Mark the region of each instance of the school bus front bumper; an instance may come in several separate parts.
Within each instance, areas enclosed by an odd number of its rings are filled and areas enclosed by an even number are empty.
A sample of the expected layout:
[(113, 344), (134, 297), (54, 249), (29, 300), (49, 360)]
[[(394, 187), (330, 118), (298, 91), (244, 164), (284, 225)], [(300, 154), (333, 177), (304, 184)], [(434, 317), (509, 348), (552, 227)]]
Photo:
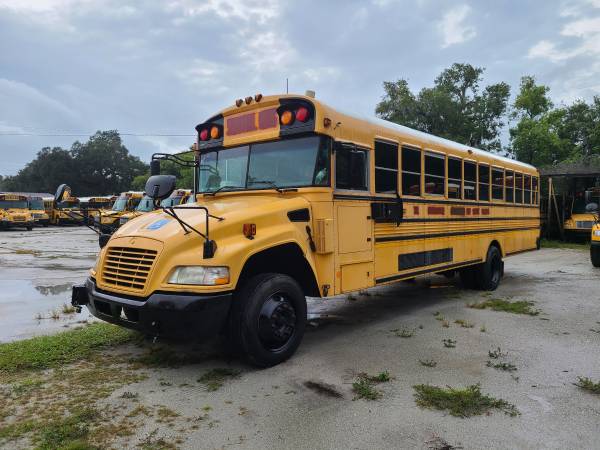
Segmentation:
[(105, 321), (139, 331), (147, 335), (178, 339), (187, 339), (204, 338), (218, 334), (226, 323), (231, 303), (232, 296), (231, 292), (208, 295), (188, 294), (154, 293), (146, 298), (137, 298), (130, 296), (123, 296), (110, 292), (99, 290), (94, 280), (89, 278), (84, 285), (73, 286), (72, 297), (72, 304), (77, 307), (86, 306), (91, 314)]

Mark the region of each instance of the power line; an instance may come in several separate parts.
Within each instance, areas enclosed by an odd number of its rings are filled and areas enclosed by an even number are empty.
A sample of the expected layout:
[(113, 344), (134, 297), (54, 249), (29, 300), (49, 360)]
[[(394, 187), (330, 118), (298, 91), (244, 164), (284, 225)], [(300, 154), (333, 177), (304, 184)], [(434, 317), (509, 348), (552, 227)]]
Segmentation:
[[(15, 136), (38, 137), (87, 137), (92, 136), (96, 133), (38, 133), (16, 132), (0, 132), (0, 136)], [(161, 134), (139, 133), (125, 133), (119, 132), (119, 135), (123, 136), (144, 137), (195, 137), (195, 134)]]

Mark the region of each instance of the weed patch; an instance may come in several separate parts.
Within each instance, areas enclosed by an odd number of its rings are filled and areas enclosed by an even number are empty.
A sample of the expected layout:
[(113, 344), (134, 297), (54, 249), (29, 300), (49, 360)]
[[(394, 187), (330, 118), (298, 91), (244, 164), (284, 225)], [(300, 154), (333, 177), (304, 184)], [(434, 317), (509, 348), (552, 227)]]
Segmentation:
[(499, 370), (506, 371), (510, 372), (517, 371), (517, 367), (514, 364), (510, 363), (503, 362), (493, 363), (494, 362), (488, 360), (486, 364), (487, 367), (491, 367)]
[(502, 352), (501, 348), (499, 347), (498, 347), (494, 350), (489, 350), (488, 352), (488, 356), (493, 359), (498, 359), (507, 356), (507, 354)]
[(467, 304), (469, 308), (480, 309), (489, 309), (517, 314), (522, 314), (534, 316), (538, 316), (541, 310), (532, 309), (533, 302), (524, 300), (511, 302), (511, 301), (503, 299), (491, 299), (478, 303)]
[(449, 387), (445, 388), (422, 384), (413, 386), (415, 390), (415, 400), (418, 406), (430, 409), (447, 410), (451, 415), (464, 418), (483, 414), (495, 409), (501, 410), (511, 417), (520, 414), (515, 406), (501, 399), (497, 399), (481, 393), (480, 386), (476, 384), (461, 389)]
[(589, 250), (589, 244), (578, 243), (555, 240), (541, 239), (541, 247), (544, 248), (564, 249)]
[(432, 368), (437, 366), (437, 362), (433, 360), (419, 360), (419, 363), (423, 366)]
[(395, 336), (403, 338), (408, 338), (412, 337), (415, 333), (414, 329), (412, 330), (404, 328), (400, 329), (397, 329), (389, 330), (394, 333)]
[(66, 303), (64, 303), (62, 307), (62, 312), (63, 314), (70, 315), (76, 313), (76, 308), (73, 306)]
[(0, 344), (0, 372), (12, 373), (23, 370), (37, 370), (51, 368), (88, 358), (94, 351), (132, 341), (137, 337), (136, 333), (114, 325), (103, 323), (95, 323), (79, 329), (64, 332), (49, 336), (41, 336), (13, 342)]
[(372, 376), (365, 373), (358, 374), (356, 381), (352, 383), (352, 388), (355, 395), (354, 400), (359, 399), (376, 400), (382, 397), (382, 392), (375, 388), (376, 384), (390, 381), (391, 378), (389, 372), (383, 371), (376, 375)]
[(200, 355), (188, 354), (181, 354), (167, 347), (151, 347), (148, 352), (132, 361), (138, 365), (150, 367), (167, 367), (174, 368), (199, 363), (205, 360), (207, 358)]
[(443, 342), (444, 347), (449, 348), (455, 348), (456, 346), (456, 340), (449, 339), (445, 339), (441, 342)]
[(459, 325), (464, 328), (473, 328), (474, 326), (474, 324), (462, 319), (456, 319), (454, 323)]
[(204, 373), (197, 381), (205, 385), (207, 391), (215, 391), (221, 388), (227, 379), (235, 378), (239, 377), (241, 372), (239, 370), (226, 368), (215, 368)]
[(578, 382), (574, 384), (582, 389), (583, 389), (595, 394), (600, 394), (600, 381), (598, 382), (594, 382), (590, 379), (586, 377), (578, 377)]

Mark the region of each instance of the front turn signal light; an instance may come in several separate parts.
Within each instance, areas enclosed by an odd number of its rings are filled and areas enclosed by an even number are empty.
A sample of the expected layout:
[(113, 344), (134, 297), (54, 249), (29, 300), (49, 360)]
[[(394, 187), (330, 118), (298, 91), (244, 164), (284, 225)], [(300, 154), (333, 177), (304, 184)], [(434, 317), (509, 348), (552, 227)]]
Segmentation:
[(252, 223), (247, 223), (243, 224), (243, 235), (249, 239), (253, 239), (253, 238), (256, 234), (256, 224)]

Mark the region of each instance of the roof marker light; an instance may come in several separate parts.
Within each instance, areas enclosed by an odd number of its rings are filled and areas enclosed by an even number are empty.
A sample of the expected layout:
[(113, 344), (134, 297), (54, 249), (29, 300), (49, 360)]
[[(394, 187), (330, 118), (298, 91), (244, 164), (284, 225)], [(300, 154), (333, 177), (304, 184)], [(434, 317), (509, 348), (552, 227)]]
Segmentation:
[(243, 103), (243, 100), (241, 99), (237, 99), (235, 102), (235, 103), (237, 107), (241, 107)]
[(252, 101), (254, 99), (250, 96), (249, 96), (245, 98), (245, 102), (248, 106)]
[(254, 99), (257, 103), (261, 101), (263, 96), (262, 94), (258, 93), (259, 94), (255, 94)]

